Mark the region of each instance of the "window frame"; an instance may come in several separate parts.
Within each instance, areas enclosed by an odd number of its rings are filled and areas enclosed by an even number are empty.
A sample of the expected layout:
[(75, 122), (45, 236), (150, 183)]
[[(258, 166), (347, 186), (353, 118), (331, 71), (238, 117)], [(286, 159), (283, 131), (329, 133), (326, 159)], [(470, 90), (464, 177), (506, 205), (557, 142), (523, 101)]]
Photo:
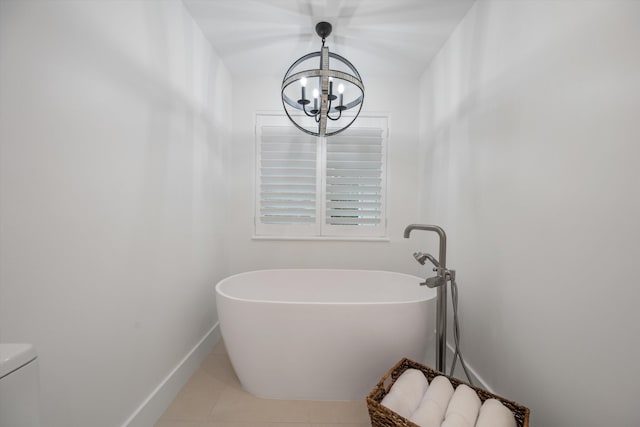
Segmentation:
[[(389, 177), (388, 164), (389, 138), (388, 114), (360, 114), (350, 128), (356, 129), (377, 128), (381, 130), (381, 153), (380, 222), (375, 226), (327, 224), (327, 148), (328, 140), (345, 134), (339, 134), (333, 137), (316, 137), (302, 133), (293, 126), (284, 113), (260, 112), (255, 114), (254, 139), (254, 216), (253, 239), (260, 240), (309, 240), (388, 241), (387, 197)], [(269, 224), (261, 222), (261, 174), (262, 158), (261, 154), (262, 128), (270, 126), (291, 128), (299, 132), (301, 138), (315, 138), (316, 152), (316, 185), (315, 222), (308, 224)]]

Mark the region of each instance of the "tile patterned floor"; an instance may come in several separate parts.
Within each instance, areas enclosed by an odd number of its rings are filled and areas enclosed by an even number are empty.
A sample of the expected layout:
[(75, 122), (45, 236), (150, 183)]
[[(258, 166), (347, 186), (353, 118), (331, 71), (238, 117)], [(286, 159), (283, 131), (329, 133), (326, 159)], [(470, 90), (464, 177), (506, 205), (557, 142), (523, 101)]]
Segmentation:
[(224, 344), (220, 342), (207, 357), (201, 366), (179, 393), (154, 427), (338, 427), (371, 427), (365, 401), (334, 402), (316, 401), (297, 401), (271, 400), (255, 397), (243, 390), (230, 363)]

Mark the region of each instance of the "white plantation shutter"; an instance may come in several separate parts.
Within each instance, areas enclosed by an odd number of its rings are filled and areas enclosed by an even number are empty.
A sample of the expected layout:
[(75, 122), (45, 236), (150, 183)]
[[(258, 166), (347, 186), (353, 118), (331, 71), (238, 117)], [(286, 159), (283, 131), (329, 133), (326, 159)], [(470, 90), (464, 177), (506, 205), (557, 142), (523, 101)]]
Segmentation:
[(385, 201), (386, 183), (386, 140), (387, 130), (385, 118), (359, 118), (349, 129), (335, 136), (324, 138), (308, 135), (293, 127), (284, 115), (258, 115), (256, 121), (256, 201), (255, 232), (256, 236), (293, 237), (342, 237), (359, 236), (382, 237), (386, 235)]
[(346, 235), (384, 236), (386, 227), (384, 214), (385, 198), (386, 128), (378, 127), (352, 127), (337, 135), (326, 139), (325, 204), (324, 235)]
[(276, 117), (267, 117), (279, 120), (262, 120), (258, 122), (257, 134), (259, 143), (257, 152), (258, 166), (258, 179), (256, 227), (256, 235), (310, 235), (318, 232), (318, 213), (317, 200), (319, 183), (318, 164), (318, 145), (317, 138), (303, 133)]

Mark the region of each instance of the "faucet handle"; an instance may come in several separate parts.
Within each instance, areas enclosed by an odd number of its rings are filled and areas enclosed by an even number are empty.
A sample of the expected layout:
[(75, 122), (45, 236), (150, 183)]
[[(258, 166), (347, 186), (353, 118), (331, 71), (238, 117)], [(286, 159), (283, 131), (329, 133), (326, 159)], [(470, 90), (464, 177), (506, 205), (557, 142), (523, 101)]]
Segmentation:
[(419, 284), (422, 286), (426, 285), (429, 288), (436, 288), (441, 286), (446, 285), (447, 280), (445, 277), (439, 276), (433, 276), (435, 277), (427, 278), (424, 282)]

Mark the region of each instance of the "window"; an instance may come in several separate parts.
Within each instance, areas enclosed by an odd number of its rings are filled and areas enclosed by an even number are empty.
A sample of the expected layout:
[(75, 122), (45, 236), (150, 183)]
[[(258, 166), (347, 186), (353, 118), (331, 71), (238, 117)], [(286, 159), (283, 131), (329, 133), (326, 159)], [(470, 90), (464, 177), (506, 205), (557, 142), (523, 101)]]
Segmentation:
[(352, 126), (340, 134), (326, 138), (308, 135), (295, 128), (284, 115), (258, 115), (256, 119), (256, 164), (255, 235), (274, 237), (336, 237), (340, 238), (381, 237), (386, 236), (386, 179), (387, 117), (367, 117), (359, 116)]

